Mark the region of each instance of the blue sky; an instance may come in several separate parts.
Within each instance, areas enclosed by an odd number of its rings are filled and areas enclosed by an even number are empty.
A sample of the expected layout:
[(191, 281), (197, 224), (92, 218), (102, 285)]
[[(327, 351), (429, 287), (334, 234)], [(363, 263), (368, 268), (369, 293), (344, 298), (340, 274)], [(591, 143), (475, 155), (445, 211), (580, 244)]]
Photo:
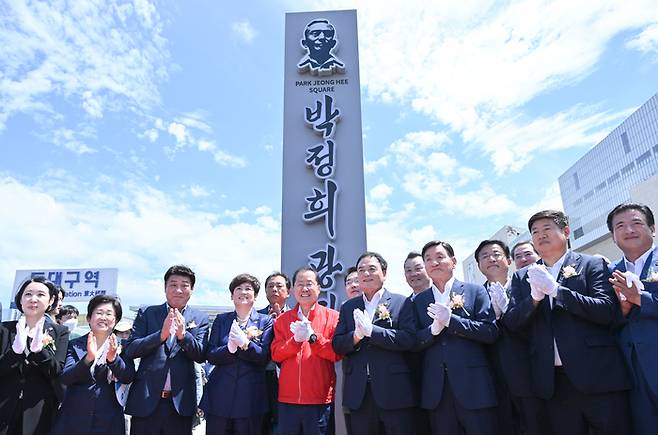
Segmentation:
[(0, 299), (6, 307), (16, 270), (45, 267), (119, 267), (119, 294), (126, 304), (157, 303), (163, 300), (161, 277), (168, 265), (181, 262), (193, 266), (199, 277), (193, 303), (228, 304), (227, 282), (238, 273), (250, 272), (262, 278), (279, 267), (282, 139), (284, 12), (356, 8), (358, 12), (367, 215), (369, 248), (380, 251), (390, 262), (388, 288), (407, 294), (401, 266), (407, 252), (436, 237), (452, 242), (460, 260), (505, 223), (523, 227), (530, 214), (540, 208), (561, 207), (556, 178), (658, 89), (658, 10), (653, 1), (602, 2), (538, 1), (384, 2), (378, 1), (252, 2), (248, 6), (210, 1), (71, 1), (31, 2), (4, 0), (0, 3), (0, 189)]

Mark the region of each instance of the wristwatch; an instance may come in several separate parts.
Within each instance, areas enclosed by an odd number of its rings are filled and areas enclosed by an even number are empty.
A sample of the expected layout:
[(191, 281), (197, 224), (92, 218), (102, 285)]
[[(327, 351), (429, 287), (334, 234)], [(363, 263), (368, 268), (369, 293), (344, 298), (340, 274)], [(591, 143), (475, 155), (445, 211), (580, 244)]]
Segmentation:
[(317, 340), (317, 336), (314, 332), (313, 334), (311, 334), (308, 340), (309, 343), (312, 344), (316, 342)]

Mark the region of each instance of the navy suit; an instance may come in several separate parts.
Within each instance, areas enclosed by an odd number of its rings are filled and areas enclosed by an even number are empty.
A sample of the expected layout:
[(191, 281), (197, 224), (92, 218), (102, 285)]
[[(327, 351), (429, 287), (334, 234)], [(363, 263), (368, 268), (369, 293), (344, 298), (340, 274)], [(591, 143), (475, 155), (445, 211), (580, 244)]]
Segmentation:
[[(487, 350), (494, 370), (498, 399), (499, 433), (506, 434), (522, 433), (526, 435), (550, 434), (550, 429), (543, 401), (535, 396), (531, 385), (530, 362), (527, 337), (520, 333), (512, 331), (503, 324), (502, 317), (496, 323), (499, 329), (499, 335), (497, 341)], [(486, 282), (485, 289), (490, 285)]]
[(235, 353), (230, 353), (227, 346), (229, 333), (233, 322), (236, 318), (236, 312), (224, 313), (215, 318), (209, 340), (207, 355), (208, 362), (216, 366), (209, 377), (200, 406), (206, 416), (219, 417), (223, 420), (232, 419), (251, 419), (258, 432), (263, 414), (268, 410), (267, 393), (265, 377), (265, 368), (270, 358), (270, 345), (273, 339), (272, 318), (268, 315), (252, 310), (245, 328), (255, 327), (263, 333), (251, 341), (247, 350), (238, 349)]
[[(202, 363), (205, 359), (204, 351), (207, 340), (208, 328), (208, 320), (205, 314), (189, 306), (183, 312), (186, 324), (186, 333), (182, 340), (175, 339), (171, 349), (160, 338), (161, 329), (168, 312), (167, 303), (140, 309), (134, 322), (131, 335), (127, 342), (125, 351), (128, 358), (141, 358), (135, 379), (130, 389), (126, 406), (126, 413), (134, 417), (131, 423), (131, 433), (162, 426), (162, 417), (154, 414), (161, 401), (160, 394), (164, 387), (168, 371), (170, 373), (171, 387), (171, 398), (175, 412), (182, 417), (188, 417), (191, 431), (191, 419), (197, 408), (195, 362)], [(151, 422), (145, 421), (145, 428), (140, 429), (141, 419), (152, 416)], [(175, 433), (175, 429), (164, 426), (163, 430), (171, 429), (171, 433)]]
[[(610, 274), (602, 259), (568, 251), (557, 279), (559, 287), (551, 308), (548, 295), (535, 306), (532, 299), (527, 275), (528, 267), (518, 271), (513, 275), (510, 306), (503, 318), (504, 325), (513, 331), (522, 331), (528, 334), (532, 384), (537, 397), (548, 400), (547, 405), (553, 431), (562, 435), (587, 433), (589, 427), (594, 428), (596, 434), (608, 433), (618, 435), (627, 433), (628, 415), (626, 392), (630, 387), (630, 380), (621, 355), (611, 331), (611, 327), (618, 304), (608, 279)], [(555, 367), (554, 340), (557, 344), (562, 366)], [(564, 278), (563, 271), (566, 266), (573, 267), (577, 275)]]
[[(468, 434), (496, 434), (495, 416), (493, 409), (497, 403), (491, 367), (487, 358), (485, 344), (492, 344), (498, 336), (498, 329), (495, 323), (495, 316), (486, 290), (480, 285), (465, 283), (454, 280), (451, 290), (451, 295), (463, 295), (464, 308), (454, 308), (448, 326), (437, 335), (431, 333), (432, 320), (427, 313), (428, 304), (436, 302), (431, 288), (424, 291), (413, 300), (419, 328), (417, 333), (416, 350), (424, 350), (421, 403), (422, 407), (429, 410), (433, 433), (440, 433), (440, 429), (444, 429), (446, 433), (458, 433), (458, 427), (447, 426), (456, 408), (460, 424)], [(457, 405), (449, 407), (445, 406), (446, 401), (451, 400), (453, 395)]]
[(123, 408), (117, 401), (114, 381), (108, 384), (108, 367), (120, 383), (128, 384), (132, 382), (135, 372), (133, 361), (122, 354), (118, 355), (112, 363), (96, 367), (94, 375), (95, 379), (91, 377), (90, 367), (84, 360), (87, 353), (87, 343), (88, 333), (69, 342), (64, 370), (60, 377), (60, 381), (67, 387), (57, 423), (53, 429), (52, 435), (56, 435), (101, 433), (111, 435), (125, 435), (125, 422)]
[[(645, 288), (641, 293), (641, 306), (634, 306), (625, 318), (619, 312), (621, 329), (618, 336), (622, 351), (626, 362), (634, 374), (635, 385), (630, 395), (633, 420), (636, 435), (655, 434), (658, 427), (658, 371), (656, 367), (658, 360), (658, 282), (650, 282), (646, 281), (651, 272), (658, 273), (658, 247), (648, 256), (640, 276)], [(611, 266), (611, 270), (626, 271), (626, 266), (623, 258)]]
[(364, 434), (370, 433), (367, 418), (371, 411), (363, 408), (375, 408), (386, 427), (386, 433), (408, 433), (413, 424), (413, 408), (417, 404), (410, 373), (404, 352), (411, 350), (415, 341), (415, 323), (411, 301), (404, 296), (384, 290), (379, 305), (384, 304), (390, 313), (390, 320), (373, 320), (373, 328), (371, 337), (365, 337), (355, 346), (353, 342), (353, 335), (355, 328), (353, 312), (357, 307), (362, 310), (366, 307), (362, 296), (345, 301), (340, 309), (339, 319), (332, 343), (335, 353), (344, 355), (343, 364), (344, 376), (343, 405), (351, 410), (353, 433)]

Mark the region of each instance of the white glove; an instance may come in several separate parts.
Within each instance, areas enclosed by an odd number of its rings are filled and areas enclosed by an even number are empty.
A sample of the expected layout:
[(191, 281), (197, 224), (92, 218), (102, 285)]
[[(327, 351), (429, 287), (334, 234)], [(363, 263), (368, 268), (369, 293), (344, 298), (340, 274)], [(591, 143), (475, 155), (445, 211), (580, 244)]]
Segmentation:
[(531, 287), (548, 296), (556, 297), (557, 295), (558, 283), (543, 265), (534, 264), (528, 267), (528, 279)]
[(227, 346), (230, 353), (234, 353), (237, 351), (238, 345), (236, 339), (236, 333), (235, 328), (239, 329), (239, 327), (236, 321), (234, 320), (231, 326), (228, 339)]
[(363, 314), (361, 310), (357, 308), (353, 310), (353, 317), (355, 326), (354, 335), (358, 340), (364, 339), (365, 335), (361, 327), (361, 322), (359, 321), (360, 315), (362, 315)]
[(238, 325), (237, 330), (237, 331), (233, 334), (235, 338), (234, 339), (235, 344), (240, 348), (241, 348), (246, 351), (247, 345), (248, 347), (250, 341), (245, 332)]
[(360, 320), (361, 326), (364, 336), (369, 337), (371, 337), (373, 328), (372, 320), (370, 315), (367, 311), (363, 311), (361, 317), (360, 315)]
[(35, 334), (30, 346), (30, 352), (35, 353), (41, 352), (43, 348), (43, 342), (44, 334), (43, 330), (45, 321), (45, 316), (40, 319), (40, 321), (36, 324), (35, 329), (36, 329)]
[(432, 323), (430, 328), (432, 335), (439, 335), (440, 333), (445, 327), (438, 319), (438, 310), (435, 303), (430, 303), (427, 308), (427, 313), (429, 317), (433, 319)]
[(499, 282), (495, 282), (489, 285), (489, 290), (491, 297), (493, 307), (497, 318), (499, 318), (507, 309), (509, 303), (509, 299), (503, 286)]
[(304, 341), (308, 341), (314, 332), (310, 321), (308, 320), (303, 320), (301, 326), (300, 325), (301, 335)]
[(27, 343), (27, 332), (26, 319), (23, 315), (19, 320), (16, 325), (16, 335), (12, 345), (12, 349), (16, 354), (20, 354), (24, 353)]
[(293, 333), (295, 342), (300, 342), (300, 343), (305, 341), (309, 338), (305, 338), (306, 331), (306, 327), (304, 325), (302, 321), (296, 321), (291, 323), (290, 327), (290, 331)]
[(628, 272), (624, 272), (624, 276), (626, 277), (626, 283), (628, 288), (632, 288), (634, 283), (639, 292), (644, 290), (644, 285), (640, 279), (639, 276), (632, 272), (626, 271)]
[(438, 321), (446, 327), (448, 327), (450, 321), (452, 310), (447, 305), (439, 304), (434, 304), (437, 308), (437, 315)]

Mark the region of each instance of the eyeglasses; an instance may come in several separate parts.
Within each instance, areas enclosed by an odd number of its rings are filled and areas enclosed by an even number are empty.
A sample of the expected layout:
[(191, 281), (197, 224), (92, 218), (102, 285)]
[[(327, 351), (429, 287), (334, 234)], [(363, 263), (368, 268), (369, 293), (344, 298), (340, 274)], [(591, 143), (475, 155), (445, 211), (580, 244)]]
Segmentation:
[(94, 316), (99, 317), (105, 317), (110, 319), (115, 318), (115, 314), (113, 312), (107, 311), (95, 311), (93, 314)]
[(505, 257), (504, 256), (503, 254), (498, 252), (493, 252), (495, 253), (487, 254), (483, 254), (478, 257), (481, 261), (489, 258), (493, 258), (495, 260), (499, 260)]

